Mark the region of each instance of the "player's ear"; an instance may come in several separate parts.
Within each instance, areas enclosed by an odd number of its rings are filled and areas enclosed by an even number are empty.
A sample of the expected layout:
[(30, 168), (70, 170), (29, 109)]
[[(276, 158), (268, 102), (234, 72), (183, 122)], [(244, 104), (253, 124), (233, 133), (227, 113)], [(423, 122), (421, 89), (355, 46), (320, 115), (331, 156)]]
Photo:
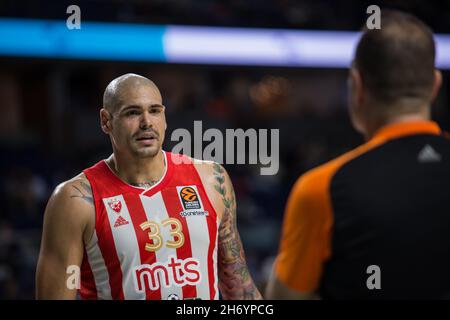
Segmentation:
[(107, 134), (109, 134), (111, 130), (111, 115), (107, 109), (103, 108), (100, 111), (100, 119), (102, 131)]
[(163, 106), (164, 120), (164, 131), (168, 130), (167, 129), (167, 123), (165, 115), (165, 106)]

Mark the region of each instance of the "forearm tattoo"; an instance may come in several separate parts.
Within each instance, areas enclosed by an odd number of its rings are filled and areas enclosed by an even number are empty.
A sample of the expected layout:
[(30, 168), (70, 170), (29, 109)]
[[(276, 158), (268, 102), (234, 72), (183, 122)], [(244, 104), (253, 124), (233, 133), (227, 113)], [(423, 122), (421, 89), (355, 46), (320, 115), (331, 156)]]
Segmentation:
[(91, 187), (90, 186), (87, 182), (81, 181), (78, 186), (76, 185), (72, 185), (72, 187), (76, 190), (76, 194), (71, 195), (71, 198), (80, 198), (92, 205), (94, 204)]
[(225, 178), (225, 171), (219, 164), (214, 164), (213, 168), (214, 170), (215, 183), (214, 188), (220, 195), (224, 206), (224, 210), (222, 220), (220, 224), (218, 237), (219, 251), (218, 255), (219, 271), (219, 284), (222, 295), (225, 299), (231, 299), (235, 300), (246, 299), (263, 299), (255, 285), (249, 273), (246, 263), (244, 252), (237, 228), (236, 219), (236, 203), (235, 194), (231, 183), (227, 184)]

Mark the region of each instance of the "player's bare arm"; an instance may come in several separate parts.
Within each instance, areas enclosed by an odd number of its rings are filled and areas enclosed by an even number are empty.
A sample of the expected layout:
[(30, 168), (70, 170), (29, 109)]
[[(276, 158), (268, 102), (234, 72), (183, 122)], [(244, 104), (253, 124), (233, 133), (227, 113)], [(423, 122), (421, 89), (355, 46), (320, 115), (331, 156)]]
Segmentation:
[(255, 285), (249, 273), (241, 240), (237, 229), (236, 216), (236, 200), (234, 190), (230, 179), (225, 169), (217, 163), (205, 161), (195, 165), (204, 183), (208, 196), (211, 200), (216, 211), (219, 217), (218, 252), (219, 288), (224, 299), (237, 300), (241, 300), (246, 299), (250, 300), (263, 299)]
[(69, 289), (67, 282), (68, 277), (67, 270), (69, 266), (81, 266), (84, 248), (84, 243), (87, 243), (92, 235), (94, 226), (94, 205), (90, 185), (83, 173), (76, 177), (59, 185), (53, 193), (47, 205), (44, 217), (43, 233), (39, 258), (36, 275), (36, 299), (76, 299), (77, 289)]

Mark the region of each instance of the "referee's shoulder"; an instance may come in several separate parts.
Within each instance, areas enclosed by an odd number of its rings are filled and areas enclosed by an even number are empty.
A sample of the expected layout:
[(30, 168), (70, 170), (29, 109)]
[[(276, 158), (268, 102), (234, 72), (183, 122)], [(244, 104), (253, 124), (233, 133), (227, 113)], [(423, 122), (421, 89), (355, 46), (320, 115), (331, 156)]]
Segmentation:
[(294, 188), (298, 192), (327, 192), (331, 180), (336, 172), (343, 166), (350, 161), (358, 157), (368, 151), (376, 147), (378, 145), (371, 142), (367, 142), (325, 163), (303, 173), (296, 181)]

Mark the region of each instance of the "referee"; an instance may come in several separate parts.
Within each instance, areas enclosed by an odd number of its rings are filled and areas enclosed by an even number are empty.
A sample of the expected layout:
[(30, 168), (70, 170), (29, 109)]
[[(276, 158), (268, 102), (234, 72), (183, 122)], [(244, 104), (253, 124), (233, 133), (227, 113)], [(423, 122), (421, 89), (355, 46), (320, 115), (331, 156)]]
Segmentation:
[(358, 44), (349, 76), (350, 100), (350, 114), (354, 127), (366, 137), (367, 143), (337, 158), (302, 175), (295, 184), (287, 202), (279, 251), (267, 289), (267, 298), (272, 299), (450, 299), (450, 143), (436, 123), (430, 120), (430, 108), (441, 86), (441, 74), (435, 67), (435, 46), (432, 33), (426, 25), (412, 15), (396, 11), (382, 12), (380, 30), (365, 30)]

